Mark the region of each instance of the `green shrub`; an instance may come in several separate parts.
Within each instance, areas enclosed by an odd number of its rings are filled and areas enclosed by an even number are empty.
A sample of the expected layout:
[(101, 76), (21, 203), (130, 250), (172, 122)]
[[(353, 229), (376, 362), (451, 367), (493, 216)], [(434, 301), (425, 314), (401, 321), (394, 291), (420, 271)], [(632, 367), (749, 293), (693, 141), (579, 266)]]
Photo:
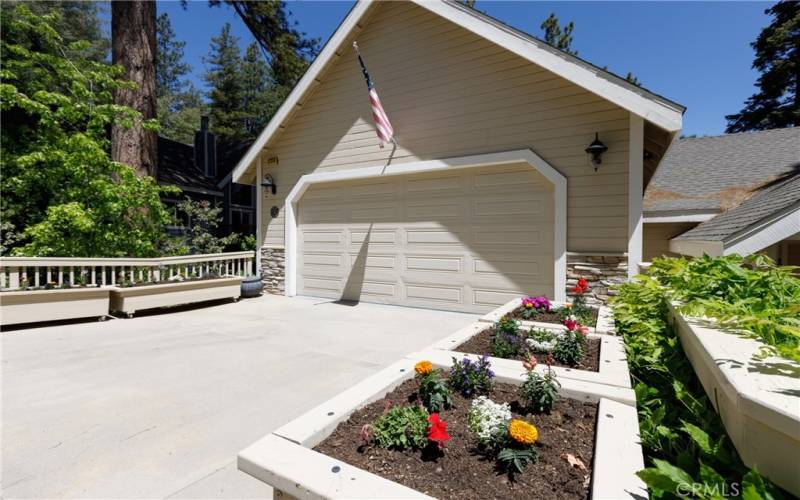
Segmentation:
[(567, 331), (557, 339), (552, 355), (554, 359), (559, 362), (571, 366), (577, 366), (583, 358), (585, 341), (584, 336), (576, 331)]
[(439, 412), (450, 407), (452, 403), (452, 393), (446, 383), (441, 377), (438, 371), (433, 371), (427, 374), (418, 376), (420, 387), (418, 392), (424, 406), (431, 412)]
[(624, 336), (627, 359), (635, 389), (640, 427), (640, 436), (648, 467), (637, 474), (648, 484), (652, 498), (674, 498), (679, 495), (678, 485), (688, 482), (703, 485), (708, 492), (725, 487), (729, 492), (735, 482), (745, 498), (780, 498), (780, 491), (755, 471), (750, 471), (744, 466), (726, 433), (723, 425), (698, 380), (672, 328), (667, 321), (667, 297), (661, 284), (653, 278), (640, 276), (633, 281), (618, 288), (619, 295), (613, 300), (614, 316), (618, 332)]
[(531, 368), (527, 373), (527, 377), (525, 381), (519, 388), (519, 395), (526, 409), (537, 413), (546, 412), (550, 412), (559, 398), (558, 389), (560, 385), (550, 369), (544, 376), (539, 375)]
[(422, 449), (427, 443), (428, 420), (429, 412), (420, 405), (402, 405), (391, 408), (383, 415), (374, 421), (372, 428), (373, 439), (383, 448), (392, 448), (400, 450), (408, 448)]
[(777, 266), (767, 257), (758, 255), (745, 258), (736, 255), (714, 258), (706, 256), (694, 259), (676, 258), (655, 259), (648, 273), (668, 289), (669, 298), (683, 303), (680, 310), (688, 315), (714, 317), (724, 326), (747, 330), (767, 345), (763, 354), (776, 354), (800, 362), (800, 280), (792, 274), (794, 268)]

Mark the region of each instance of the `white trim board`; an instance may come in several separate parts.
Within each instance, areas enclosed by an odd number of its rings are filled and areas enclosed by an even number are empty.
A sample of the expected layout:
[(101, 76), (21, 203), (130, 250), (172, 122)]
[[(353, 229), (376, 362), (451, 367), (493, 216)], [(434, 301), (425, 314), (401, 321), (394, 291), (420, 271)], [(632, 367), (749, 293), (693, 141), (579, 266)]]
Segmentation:
[(510, 151), (414, 162), (392, 165), (378, 165), (371, 167), (310, 174), (303, 175), (288, 195), (285, 202), (285, 295), (294, 297), (297, 293), (297, 223), (296, 216), (297, 206), (305, 191), (313, 184), (328, 182), (363, 179), (423, 173), (451, 169), (472, 168), (506, 164), (526, 163), (548, 179), (554, 186), (554, 300), (561, 301), (566, 300), (566, 292), (567, 254), (566, 250), (567, 232), (567, 178), (530, 149), (522, 149)]
[[(412, 0), (418, 5), (548, 70), (658, 126), (674, 135), (682, 128), (682, 116), (685, 108), (631, 84), (620, 78), (570, 55), (549, 46), (545, 43), (523, 35), (500, 23), (453, 2), (424, 0)], [(359, 24), (373, 4), (373, 0), (360, 0), (353, 8), (270, 121), (233, 170), (233, 181), (239, 183), (253, 163), (257, 155), (283, 127), (295, 108), (320, 80), (320, 76), (329, 63), (344, 52), (343, 43), (355, 32), (363, 27)]]
[(647, 215), (645, 214), (643, 222), (646, 224), (671, 223), (692, 222), (704, 222), (713, 218), (720, 214), (719, 210), (714, 212), (694, 213), (689, 213), (681, 215), (674, 214), (672, 215)]
[(643, 165), (644, 143), (644, 120), (638, 115), (631, 113), (629, 123), (629, 144), (628, 195), (628, 246), (627, 251), (628, 261), (627, 265), (628, 277), (631, 278), (640, 273), (638, 263), (642, 261), (643, 233), (642, 211), (643, 205)]

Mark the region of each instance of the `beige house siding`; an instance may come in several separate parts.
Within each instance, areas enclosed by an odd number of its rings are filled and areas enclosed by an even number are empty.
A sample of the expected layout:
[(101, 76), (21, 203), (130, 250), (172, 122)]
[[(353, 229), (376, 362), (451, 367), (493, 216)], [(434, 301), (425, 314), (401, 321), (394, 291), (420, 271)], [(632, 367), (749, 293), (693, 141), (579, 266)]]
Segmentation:
[(669, 251), (669, 240), (674, 237), (687, 231), (698, 224), (695, 222), (679, 222), (677, 223), (645, 223), (643, 229), (643, 261), (649, 261), (656, 257), (663, 256), (677, 256), (678, 254)]
[[(272, 219), (269, 214), (272, 204), (282, 208), (284, 199), (302, 174), (379, 165), (391, 160), (393, 164), (413, 161), (526, 148), (530, 148), (568, 178), (568, 250), (579, 252), (627, 251), (627, 179), (629, 112), (419, 7), (401, 2), (382, 2), (375, 9), (357, 40), (400, 144), (396, 151), (378, 148), (364, 81), (353, 53), (345, 50), (323, 75), (313, 95), (293, 115), (285, 128), (262, 155), (262, 173), (272, 173), (278, 186), (278, 195), (265, 198), (262, 212), (265, 247), (284, 245), (284, 215)], [(583, 150), (597, 131), (608, 149), (599, 172), (594, 173)], [(277, 157), (277, 166), (266, 161)]]

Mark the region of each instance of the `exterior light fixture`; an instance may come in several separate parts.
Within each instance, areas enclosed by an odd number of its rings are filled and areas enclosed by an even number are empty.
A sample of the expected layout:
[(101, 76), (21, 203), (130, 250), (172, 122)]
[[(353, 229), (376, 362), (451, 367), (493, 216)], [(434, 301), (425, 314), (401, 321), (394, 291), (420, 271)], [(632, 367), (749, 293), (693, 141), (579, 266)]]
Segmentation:
[(591, 163), (595, 171), (598, 171), (599, 166), (602, 162), (602, 154), (608, 150), (607, 146), (599, 140), (597, 132), (595, 138), (596, 139), (584, 150), (587, 154), (591, 155)]
[(277, 187), (273, 177), (269, 174), (265, 174), (261, 183), (261, 186), (270, 189), (272, 194), (275, 195)]

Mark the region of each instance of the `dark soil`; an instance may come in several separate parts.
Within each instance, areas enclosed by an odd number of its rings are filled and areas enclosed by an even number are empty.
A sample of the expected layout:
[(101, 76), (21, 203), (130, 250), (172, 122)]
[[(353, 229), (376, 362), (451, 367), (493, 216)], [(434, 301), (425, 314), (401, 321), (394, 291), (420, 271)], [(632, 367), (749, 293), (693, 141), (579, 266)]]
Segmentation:
[[(510, 317), (519, 321), (531, 321), (561, 324), (562, 320), (560, 314), (556, 312), (538, 312), (526, 319), (522, 315), (524, 307), (520, 306), (509, 314)], [(595, 308), (592, 308), (592, 320), (589, 326), (596, 326), (599, 309)]]
[[(539, 439), (536, 445), (539, 453), (538, 461), (527, 466), (523, 473), (511, 477), (497, 469), (494, 458), (482, 455), (467, 426), (467, 416), (471, 401), (455, 394), (453, 407), (439, 414), (448, 425), (447, 430), (452, 439), (446, 443), (443, 453), (435, 449), (398, 451), (384, 449), (373, 445), (363, 446), (359, 436), (363, 426), (372, 422), (383, 413), (387, 403), (400, 404), (416, 400), (417, 381), (410, 379), (385, 397), (357, 411), (314, 450), (434, 497), (445, 499), (542, 498), (553, 499), (584, 499), (589, 497), (597, 405), (562, 398), (550, 414), (527, 415), (520, 413), (515, 386), (499, 383), (488, 397), (497, 402), (510, 402), (513, 415), (532, 423), (539, 429)], [(571, 466), (567, 459), (569, 453), (585, 465), (586, 470)]]
[[(491, 355), (491, 343), (495, 332), (494, 328), (488, 328), (452, 350), (464, 353), (483, 355), (484, 354)], [(573, 366), (567, 365), (554, 361), (553, 366), (559, 366), (572, 368), (589, 371), (599, 371), (600, 343), (600, 339), (587, 338), (586, 341), (583, 358), (577, 366)], [(510, 359), (524, 360), (527, 356), (527, 351), (518, 355), (510, 357)], [(541, 363), (543, 360), (543, 356), (533, 353)], [(527, 345), (522, 340), (523, 345)]]

